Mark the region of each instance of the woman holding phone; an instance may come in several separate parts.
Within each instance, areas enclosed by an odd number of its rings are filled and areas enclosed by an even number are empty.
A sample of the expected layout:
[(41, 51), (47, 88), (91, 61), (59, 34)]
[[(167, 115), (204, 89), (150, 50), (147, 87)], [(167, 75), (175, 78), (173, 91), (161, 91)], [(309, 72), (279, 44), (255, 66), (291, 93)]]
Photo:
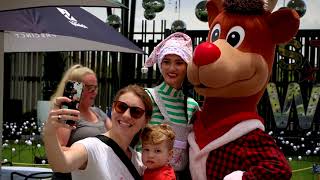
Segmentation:
[[(152, 103), (150, 98), (142, 87), (135, 85), (130, 85), (118, 91), (114, 99), (112, 106), (112, 128), (105, 133), (95, 137), (89, 137), (76, 142), (69, 148), (64, 150), (60, 144), (56, 135), (58, 129), (62, 127), (72, 129), (76, 128), (63, 123), (65, 119), (71, 119), (79, 122), (80, 111), (67, 109), (60, 109), (59, 105), (64, 102), (70, 102), (70, 99), (63, 97), (57, 97), (55, 103), (59, 106), (55, 106), (50, 113), (47, 121), (44, 127), (43, 136), (47, 157), (52, 169), (55, 171), (72, 173), (72, 178), (78, 180), (98, 180), (113, 179), (117, 180), (122, 179), (131, 180), (136, 179), (140, 179), (143, 172), (143, 166), (140, 153), (136, 152), (130, 145), (134, 137), (150, 120), (152, 112)], [(103, 142), (103, 138), (113, 142), (110, 144)], [(118, 156), (118, 152), (122, 152), (122, 156)]]
[[(111, 128), (111, 121), (103, 111), (97, 107), (93, 107), (95, 99), (97, 95), (98, 91), (98, 83), (95, 72), (87, 67), (78, 64), (69, 68), (65, 73), (62, 79), (59, 84), (55, 94), (51, 97), (51, 101), (54, 108), (60, 108), (61, 104), (56, 104), (56, 98), (62, 96), (67, 82), (70, 81), (81, 82), (83, 86), (80, 102), (78, 106), (78, 110), (80, 111), (80, 120), (76, 124), (75, 128), (73, 129), (62, 127), (57, 128), (57, 135), (60, 145), (65, 149), (70, 146), (75, 142), (79, 140), (83, 139), (87, 137), (92, 137), (104, 133)], [(71, 180), (71, 173), (54, 173), (52, 179), (55, 180)]]

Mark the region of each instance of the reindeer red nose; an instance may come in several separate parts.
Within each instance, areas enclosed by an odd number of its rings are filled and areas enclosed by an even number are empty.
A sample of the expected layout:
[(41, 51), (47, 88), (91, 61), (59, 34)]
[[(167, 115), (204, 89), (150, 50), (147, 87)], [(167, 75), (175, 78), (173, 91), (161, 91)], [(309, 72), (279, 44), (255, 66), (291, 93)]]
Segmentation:
[(208, 42), (206, 42), (199, 44), (195, 49), (193, 59), (194, 63), (198, 66), (201, 66), (213, 63), (220, 57), (221, 53), (219, 49), (216, 45), (213, 44)]

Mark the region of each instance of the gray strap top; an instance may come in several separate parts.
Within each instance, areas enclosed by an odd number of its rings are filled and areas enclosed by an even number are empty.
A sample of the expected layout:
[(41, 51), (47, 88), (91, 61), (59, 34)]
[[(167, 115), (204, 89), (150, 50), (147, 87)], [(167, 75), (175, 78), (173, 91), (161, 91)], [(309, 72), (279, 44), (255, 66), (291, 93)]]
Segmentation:
[(80, 120), (78, 121), (77, 128), (71, 131), (70, 137), (68, 143), (67, 142), (67, 147), (70, 147), (73, 143), (77, 141), (88, 137), (92, 137), (97, 135), (102, 134), (106, 132), (105, 122), (107, 119), (107, 115), (99, 108), (95, 107), (91, 107), (91, 109), (96, 115), (98, 119), (98, 122), (94, 123), (86, 121), (83, 117), (80, 117)]

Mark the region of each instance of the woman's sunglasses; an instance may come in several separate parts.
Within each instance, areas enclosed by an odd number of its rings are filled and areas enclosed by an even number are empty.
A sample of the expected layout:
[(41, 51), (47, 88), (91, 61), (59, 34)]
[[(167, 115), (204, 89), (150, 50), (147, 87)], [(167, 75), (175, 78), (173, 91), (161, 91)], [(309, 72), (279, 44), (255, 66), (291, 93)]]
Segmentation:
[(142, 116), (145, 112), (145, 110), (139, 107), (134, 107), (134, 106), (132, 107), (125, 103), (121, 101), (114, 101), (114, 105), (113, 103), (114, 108), (117, 113), (121, 113), (121, 114), (125, 112), (128, 108), (130, 109), (130, 113), (131, 117), (137, 119), (141, 117), (142, 117)]
[(85, 83), (84, 88), (87, 92), (92, 93), (98, 90), (98, 86), (96, 85), (86, 85)]

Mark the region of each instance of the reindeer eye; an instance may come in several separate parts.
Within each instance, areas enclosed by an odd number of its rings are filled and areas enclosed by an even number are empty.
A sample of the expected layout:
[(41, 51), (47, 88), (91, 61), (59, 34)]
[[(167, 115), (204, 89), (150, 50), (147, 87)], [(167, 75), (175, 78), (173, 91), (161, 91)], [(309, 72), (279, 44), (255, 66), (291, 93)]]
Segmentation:
[(229, 44), (235, 48), (239, 47), (241, 44), (245, 36), (245, 32), (243, 28), (240, 26), (234, 26), (236, 27), (232, 27), (229, 32), (228, 31), (227, 37), (226, 39)]
[(221, 28), (220, 24), (216, 24), (213, 28), (211, 32), (211, 40), (210, 38), (211, 42), (217, 41), (215, 40), (219, 39), (219, 38), (221, 32)]

